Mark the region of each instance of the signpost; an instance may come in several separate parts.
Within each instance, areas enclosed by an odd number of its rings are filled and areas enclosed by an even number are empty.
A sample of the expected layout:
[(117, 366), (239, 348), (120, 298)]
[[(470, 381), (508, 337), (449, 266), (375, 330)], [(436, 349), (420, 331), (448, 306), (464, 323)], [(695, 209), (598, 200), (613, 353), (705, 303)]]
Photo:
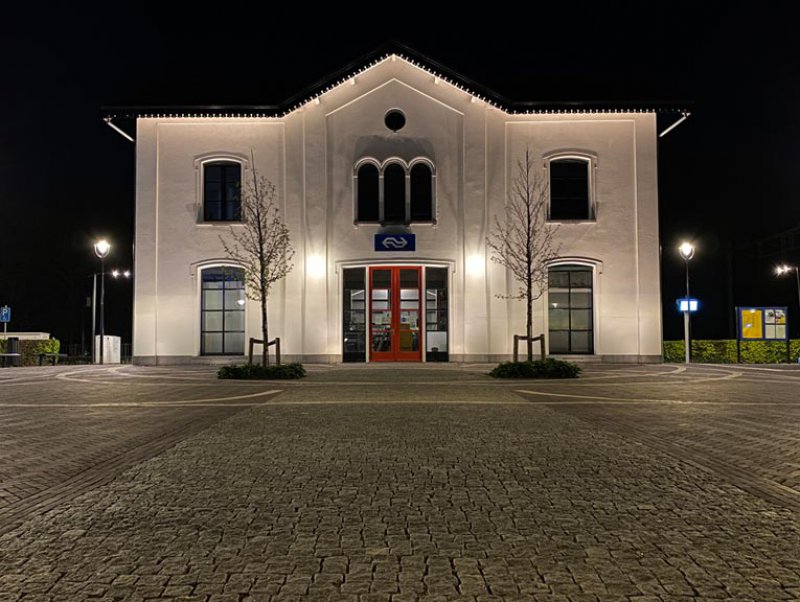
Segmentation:
[(687, 297), (678, 298), (676, 301), (678, 308), (684, 315), (684, 345), (685, 363), (690, 363), (690, 325), (689, 318), (690, 314), (697, 311), (699, 304), (698, 299)]
[(7, 326), (11, 319), (11, 308), (8, 306), (2, 306), (0, 309), (0, 320), (3, 324), (3, 332), (7, 334)]
[(790, 360), (790, 342), (788, 332), (788, 312), (787, 307), (736, 307), (737, 323), (737, 362), (741, 362), (741, 341), (755, 340), (768, 341), (786, 341), (787, 362)]

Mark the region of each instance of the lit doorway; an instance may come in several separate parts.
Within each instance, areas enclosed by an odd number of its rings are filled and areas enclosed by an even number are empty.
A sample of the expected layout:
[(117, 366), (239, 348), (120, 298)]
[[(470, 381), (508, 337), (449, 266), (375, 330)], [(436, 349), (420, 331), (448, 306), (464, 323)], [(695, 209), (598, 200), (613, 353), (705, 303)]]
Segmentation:
[(369, 267), (370, 331), (370, 361), (422, 361), (421, 335), (421, 267), (386, 266), (386, 267)]

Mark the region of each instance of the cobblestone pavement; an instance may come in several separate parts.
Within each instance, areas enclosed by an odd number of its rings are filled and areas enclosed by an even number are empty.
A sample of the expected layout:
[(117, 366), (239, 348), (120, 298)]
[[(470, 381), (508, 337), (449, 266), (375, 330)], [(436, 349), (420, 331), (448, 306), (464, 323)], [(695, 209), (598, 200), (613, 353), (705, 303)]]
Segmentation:
[[(25, 468), (76, 463), (88, 471), (102, 464), (103, 436), (124, 451), (181, 424), (189, 412), (197, 412), (202, 425), (133, 463), (106, 469), (108, 480), (71, 493), (47, 508), (29, 508), (23, 522), (0, 536), (0, 600), (174, 600), (231, 601), (346, 600), (355, 602), (549, 600), (800, 600), (800, 510), (795, 476), (800, 438), (799, 372), (707, 367), (589, 367), (581, 380), (567, 382), (492, 382), (470, 366), (445, 368), (317, 369), (303, 383), (219, 383), (209, 371), (131, 368), (0, 372), (0, 441), (12, 440), (15, 445), (1, 447), (3, 485)], [(43, 488), (65, 485), (51, 474)], [(79, 436), (82, 420), (93, 426)]]

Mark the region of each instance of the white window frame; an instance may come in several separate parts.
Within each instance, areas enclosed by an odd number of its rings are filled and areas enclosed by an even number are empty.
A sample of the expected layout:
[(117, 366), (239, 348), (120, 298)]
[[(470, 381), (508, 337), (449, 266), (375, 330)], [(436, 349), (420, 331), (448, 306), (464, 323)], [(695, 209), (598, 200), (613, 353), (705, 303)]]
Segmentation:
[[(593, 328), (593, 356), (600, 356), (601, 333), (601, 316), (600, 305), (602, 279), (600, 277), (605, 269), (602, 261), (594, 258), (578, 256), (559, 257), (547, 265), (548, 275), (551, 268), (572, 266), (592, 269), (592, 300), (593, 306), (592, 310)], [(543, 332), (547, 333), (546, 340), (547, 353), (550, 354), (549, 325), (549, 285), (544, 297), (543, 318)]]
[[(195, 341), (194, 348), (196, 357), (215, 358), (215, 357), (226, 358), (233, 358), (238, 357), (235, 355), (202, 355), (202, 323), (203, 315), (202, 306), (203, 302), (202, 297), (203, 290), (202, 285), (202, 273), (204, 270), (223, 267), (242, 269), (246, 269), (243, 265), (224, 259), (213, 259), (199, 262), (192, 265), (192, 270), (195, 281), (195, 304), (194, 325)], [(244, 339), (245, 343), (242, 353), (243, 357), (246, 353), (247, 342), (248, 338), (249, 300), (247, 296), (247, 282), (245, 277), (245, 289), (244, 322), (245, 326)]]
[(240, 225), (244, 223), (243, 219), (232, 221), (206, 221), (204, 218), (205, 213), (204, 208), (205, 198), (204, 200), (205, 184), (204, 170), (207, 164), (220, 162), (231, 163), (239, 163), (241, 171), (241, 182), (244, 182), (249, 164), (247, 158), (242, 155), (231, 153), (223, 153), (217, 152), (196, 157), (194, 160), (194, 167), (196, 174), (196, 221), (198, 226), (213, 227), (223, 226)]
[[(544, 156), (544, 168), (548, 187), (547, 212), (547, 221), (554, 223), (563, 223), (567, 224), (587, 222), (590, 223), (596, 222), (597, 216), (598, 203), (596, 197), (596, 184), (597, 156), (591, 153), (575, 151), (561, 151), (550, 154)], [(587, 163), (588, 195), (588, 217), (575, 219), (551, 218), (551, 204), (552, 198), (550, 192), (552, 190), (550, 164), (560, 160), (578, 160)]]

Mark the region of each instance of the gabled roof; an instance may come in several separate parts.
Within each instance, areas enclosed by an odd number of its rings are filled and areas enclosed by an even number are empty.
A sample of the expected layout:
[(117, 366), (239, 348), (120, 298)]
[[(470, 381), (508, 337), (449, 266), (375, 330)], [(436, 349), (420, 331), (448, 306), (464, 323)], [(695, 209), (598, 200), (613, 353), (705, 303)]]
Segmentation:
[(398, 42), (388, 42), (315, 83), (277, 105), (206, 105), (168, 106), (131, 106), (103, 107), (102, 111), (107, 118), (170, 117), (282, 117), (365, 71), (394, 56), (405, 61), (509, 114), (558, 113), (628, 113), (632, 112), (649, 113), (657, 112), (688, 113), (689, 102), (597, 101), (513, 101), (456, 72), (432, 59)]

